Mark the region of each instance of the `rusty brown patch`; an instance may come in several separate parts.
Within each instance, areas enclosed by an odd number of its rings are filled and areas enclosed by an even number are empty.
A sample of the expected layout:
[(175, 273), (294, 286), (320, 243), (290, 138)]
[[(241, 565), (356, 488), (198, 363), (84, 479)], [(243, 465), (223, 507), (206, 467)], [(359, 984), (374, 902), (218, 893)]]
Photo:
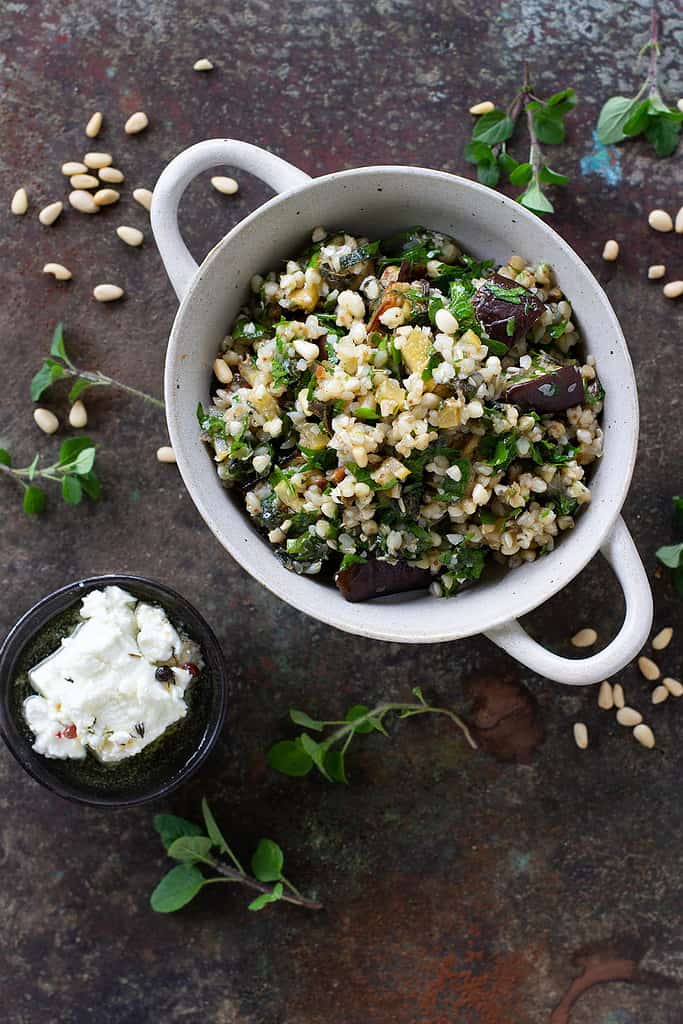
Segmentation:
[(526, 764), (531, 761), (534, 752), (544, 739), (544, 731), (536, 699), (522, 683), (509, 678), (482, 677), (469, 681), (467, 688), (472, 704), (469, 716), (469, 723), (478, 745), (485, 751), (500, 761)]

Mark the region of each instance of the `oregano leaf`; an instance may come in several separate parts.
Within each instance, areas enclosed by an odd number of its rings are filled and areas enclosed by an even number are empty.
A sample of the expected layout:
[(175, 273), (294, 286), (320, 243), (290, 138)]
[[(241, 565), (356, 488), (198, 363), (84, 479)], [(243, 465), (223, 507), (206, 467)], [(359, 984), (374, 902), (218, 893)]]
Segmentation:
[(159, 814), (154, 817), (153, 824), (155, 829), (160, 836), (164, 847), (168, 850), (175, 840), (183, 836), (199, 836), (203, 835), (203, 830), (196, 824), (181, 817), (170, 814)]
[(261, 838), (251, 859), (251, 865), (254, 876), (259, 880), (263, 882), (277, 881), (281, 879), (284, 860), (283, 852), (277, 843), (269, 839)]
[(479, 117), (474, 127), (472, 135), (473, 141), (483, 142), (492, 145), (506, 141), (512, 134), (514, 127), (512, 120), (501, 110), (496, 109)]
[(248, 905), (248, 909), (252, 911), (259, 911), (269, 904), (277, 901), (281, 899), (283, 894), (283, 887), (282, 883), (278, 882), (270, 893), (264, 893), (255, 899)]
[(91, 382), (88, 381), (83, 378), (77, 378), (71, 388), (68, 395), (69, 402), (74, 403), (86, 390), (92, 386)]
[(227, 853), (229, 849), (228, 845), (218, 825), (206, 799), (203, 797), (201, 805), (206, 831), (212, 842), (221, 852)]
[(308, 774), (312, 770), (313, 764), (311, 757), (307, 754), (298, 740), (283, 740), (271, 747), (267, 754), (267, 761), (270, 767), (286, 775), (296, 777), (302, 777)]
[(313, 719), (306, 713), (297, 709), (290, 709), (289, 715), (292, 722), (306, 728), (319, 732), (323, 730), (323, 724), (319, 721)]
[(82, 499), (82, 489), (81, 484), (77, 476), (65, 475), (62, 481), (62, 498), (67, 504), (76, 505), (80, 503)]
[(46, 506), (46, 495), (42, 489), (31, 484), (24, 490), (23, 505), (24, 512), (30, 515), (37, 515), (42, 513)]
[(50, 354), (65, 361), (68, 359), (65, 347), (63, 329), (63, 324), (59, 321), (54, 330), (50, 350)]
[(212, 846), (212, 841), (208, 836), (200, 835), (195, 836), (191, 835), (182, 835), (173, 841), (167, 849), (168, 855), (174, 859), (185, 862), (192, 862), (208, 857)]
[(600, 111), (596, 131), (598, 141), (604, 145), (609, 145), (617, 143), (627, 137), (623, 130), (639, 103), (639, 99), (615, 96), (607, 100)]
[(5, 449), (0, 448), (0, 464), (11, 467), (12, 462), (12, 458), (10, 453)]
[(162, 878), (151, 894), (150, 903), (153, 910), (160, 913), (170, 913), (179, 910), (193, 899), (204, 885), (205, 879), (201, 872), (194, 864), (183, 863), (175, 866)]

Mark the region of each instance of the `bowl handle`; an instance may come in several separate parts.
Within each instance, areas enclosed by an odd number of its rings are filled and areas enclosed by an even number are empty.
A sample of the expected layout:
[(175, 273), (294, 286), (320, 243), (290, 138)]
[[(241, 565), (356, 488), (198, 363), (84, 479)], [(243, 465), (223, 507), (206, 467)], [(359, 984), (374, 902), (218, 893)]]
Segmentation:
[(600, 549), (613, 569), (624, 592), (626, 607), (625, 619), (617, 636), (600, 652), (584, 659), (570, 659), (558, 656), (543, 647), (530, 637), (517, 620), (512, 619), (486, 632), (487, 637), (520, 662), (540, 675), (558, 682), (573, 685), (588, 685), (604, 680), (623, 669), (641, 650), (649, 634), (653, 617), (653, 602), (648, 578), (632, 538), (622, 518), (618, 516), (609, 536)]
[(154, 189), (151, 211), (151, 225), (164, 266), (179, 300), (183, 299), (198, 267), (182, 239), (178, 223), (178, 206), (183, 193), (189, 184), (199, 173), (216, 166), (228, 164), (253, 174), (280, 193), (305, 184), (311, 180), (309, 175), (280, 158), (256, 146), (235, 139), (212, 139), (193, 145), (174, 158), (163, 171)]

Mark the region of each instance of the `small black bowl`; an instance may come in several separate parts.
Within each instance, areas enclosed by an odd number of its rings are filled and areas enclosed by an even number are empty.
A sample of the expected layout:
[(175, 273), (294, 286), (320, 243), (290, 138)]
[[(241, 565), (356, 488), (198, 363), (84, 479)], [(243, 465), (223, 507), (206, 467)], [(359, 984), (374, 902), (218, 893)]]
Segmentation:
[[(48, 789), (70, 800), (97, 806), (129, 806), (153, 800), (168, 794), (193, 774), (207, 757), (219, 737), (226, 713), (228, 684), (225, 661), (216, 637), (204, 618), (178, 593), (161, 583), (137, 576), (112, 574), (84, 579), (65, 586), (42, 599), (20, 618), (0, 647), (0, 733), (11, 753), (29, 774)], [(81, 600), (88, 591), (116, 584), (139, 598), (162, 606), (176, 627), (181, 627), (201, 648), (205, 667), (187, 690), (188, 714), (167, 733), (132, 758), (109, 765), (100, 764), (90, 753), (84, 760), (46, 758), (32, 749), (33, 736), (22, 715), (22, 700), (32, 691), (24, 676), (27, 669), (55, 648), (55, 637), (47, 634), (51, 625), (64, 624), (64, 633), (69, 632), (76, 619)]]

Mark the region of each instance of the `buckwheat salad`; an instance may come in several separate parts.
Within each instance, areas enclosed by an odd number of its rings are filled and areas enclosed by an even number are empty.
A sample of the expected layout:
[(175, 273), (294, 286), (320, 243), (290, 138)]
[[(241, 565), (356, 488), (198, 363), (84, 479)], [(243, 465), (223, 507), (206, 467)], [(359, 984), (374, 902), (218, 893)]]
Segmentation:
[(548, 264), (511, 255), (503, 267), (473, 259), (449, 236), (417, 227), (379, 241), (316, 228), (309, 248), (283, 269), (251, 279), (251, 300), (235, 320), (214, 365), (215, 389), (210, 407), (197, 409), (202, 436), (212, 450), (221, 481), (240, 492), (247, 512), (285, 566), (297, 573), (333, 577), (344, 598), (354, 601), (427, 586), (435, 597), (452, 596), (494, 564), (511, 569), (549, 552), (590, 498), (585, 469), (601, 455), (603, 437), (599, 421), (604, 396), (591, 355), (584, 360), (571, 309)]

